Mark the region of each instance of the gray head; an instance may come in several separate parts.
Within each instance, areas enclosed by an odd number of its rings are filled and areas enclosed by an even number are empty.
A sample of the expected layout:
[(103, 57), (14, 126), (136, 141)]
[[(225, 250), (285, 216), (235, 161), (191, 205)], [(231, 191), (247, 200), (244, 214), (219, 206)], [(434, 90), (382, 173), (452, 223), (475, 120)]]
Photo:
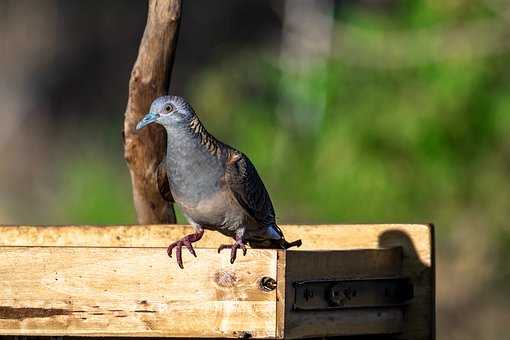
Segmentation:
[(166, 127), (189, 122), (191, 118), (193, 118), (195, 114), (191, 106), (184, 98), (176, 96), (162, 96), (153, 101), (148, 114), (144, 116), (142, 120), (137, 124), (136, 129), (138, 130), (152, 123), (157, 123)]

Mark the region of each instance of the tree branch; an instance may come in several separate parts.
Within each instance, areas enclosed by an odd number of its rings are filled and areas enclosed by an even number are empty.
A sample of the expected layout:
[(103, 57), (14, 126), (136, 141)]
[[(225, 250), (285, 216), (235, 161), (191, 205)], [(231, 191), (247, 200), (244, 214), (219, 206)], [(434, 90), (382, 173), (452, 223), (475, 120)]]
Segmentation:
[(163, 128), (152, 125), (140, 131), (135, 131), (135, 127), (138, 121), (148, 112), (150, 105), (155, 98), (167, 94), (175, 51), (182, 6), (180, 0), (149, 0), (148, 17), (146, 26), (140, 46), (137, 59), (132, 70), (129, 86), (129, 94), (124, 123), (124, 155), (130, 171), (132, 183), (134, 204), (138, 222), (144, 224), (175, 223), (176, 219), (172, 204), (163, 199), (157, 187), (157, 169), (166, 152), (166, 136)]

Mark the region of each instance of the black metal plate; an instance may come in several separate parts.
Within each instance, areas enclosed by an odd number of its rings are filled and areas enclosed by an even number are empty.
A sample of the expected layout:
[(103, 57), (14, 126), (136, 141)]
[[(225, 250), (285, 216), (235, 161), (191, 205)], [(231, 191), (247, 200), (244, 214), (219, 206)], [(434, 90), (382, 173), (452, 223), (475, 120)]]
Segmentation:
[(414, 295), (414, 288), (409, 278), (378, 278), (376, 279), (325, 280), (317, 281), (303, 281), (294, 283), (295, 295), (294, 310), (298, 311), (343, 309), (354, 308), (383, 307), (397, 306), (406, 304)]

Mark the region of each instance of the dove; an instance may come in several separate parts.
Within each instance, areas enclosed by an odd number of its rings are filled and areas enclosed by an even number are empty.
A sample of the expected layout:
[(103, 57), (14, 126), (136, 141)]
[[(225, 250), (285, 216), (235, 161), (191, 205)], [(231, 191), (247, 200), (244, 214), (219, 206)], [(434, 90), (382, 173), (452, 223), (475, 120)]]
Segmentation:
[(207, 131), (190, 104), (183, 97), (167, 95), (157, 98), (152, 104), (148, 113), (137, 124), (136, 129), (139, 130), (151, 124), (159, 124), (165, 128), (167, 136), (167, 153), (157, 170), (157, 183), (159, 191), (166, 200), (176, 203), (189, 223), (193, 228), (194, 232), (173, 243), (168, 246), (167, 253), (171, 258), (174, 248), (177, 264), (183, 269), (182, 247), (187, 248), (192, 255), (197, 257), (192, 244), (201, 239), (205, 230), (217, 231), (235, 240), (233, 244), (219, 246), (218, 253), (225, 249), (230, 249), (230, 262), (234, 264), (239, 248), (245, 256), (247, 252), (246, 243), (255, 248), (277, 248), (286, 249), (293, 246), (301, 246), (301, 240), (287, 243), (281, 230), (276, 223), (275, 212), (269, 195), (253, 164), (245, 154), (220, 141)]

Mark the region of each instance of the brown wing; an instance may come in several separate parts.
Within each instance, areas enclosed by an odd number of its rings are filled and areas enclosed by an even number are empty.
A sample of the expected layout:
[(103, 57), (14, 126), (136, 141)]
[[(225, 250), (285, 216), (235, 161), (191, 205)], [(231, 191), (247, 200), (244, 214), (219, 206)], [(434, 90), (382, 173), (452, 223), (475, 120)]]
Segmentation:
[(161, 195), (166, 201), (171, 202), (175, 202), (171, 193), (168, 179), (166, 169), (164, 168), (164, 164), (163, 162), (158, 166), (157, 173), (157, 184), (159, 191)]
[(271, 200), (263, 183), (251, 161), (243, 154), (237, 151), (233, 151), (228, 158), (225, 177), (227, 185), (234, 195), (237, 200), (240, 204), (254, 220), (264, 226), (268, 226), (274, 224), (276, 228), (275, 219), (275, 212)]

